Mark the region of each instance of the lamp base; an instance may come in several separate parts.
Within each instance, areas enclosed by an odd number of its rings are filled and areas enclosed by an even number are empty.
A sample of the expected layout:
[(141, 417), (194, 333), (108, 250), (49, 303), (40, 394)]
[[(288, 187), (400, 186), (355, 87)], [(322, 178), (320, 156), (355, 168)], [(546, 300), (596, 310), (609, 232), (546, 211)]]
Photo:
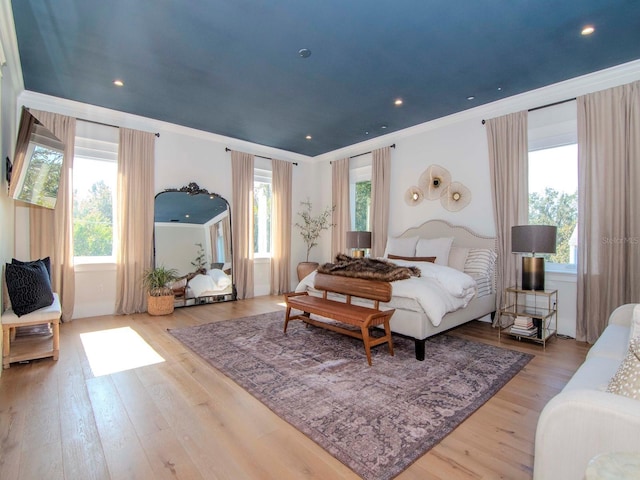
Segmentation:
[(522, 257), (522, 290), (544, 290), (544, 257)]

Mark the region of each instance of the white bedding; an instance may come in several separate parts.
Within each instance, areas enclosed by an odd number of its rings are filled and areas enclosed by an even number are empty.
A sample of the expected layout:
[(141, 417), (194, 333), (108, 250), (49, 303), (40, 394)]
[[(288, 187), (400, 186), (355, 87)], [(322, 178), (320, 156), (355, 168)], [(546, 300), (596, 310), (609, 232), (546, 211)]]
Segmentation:
[(217, 269), (212, 269), (207, 271), (207, 275), (199, 274), (194, 276), (187, 284), (186, 295), (187, 298), (196, 298), (211, 295), (220, 295), (229, 292), (232, 282), (231, 278), (221, 270)]
[[(447, 313), (466, 307), (477, 292), (476, 282), (471, 276), (449, 267), (426, 262), (420, 262), (393, 260), (396, 264), (406, 266), (410, 265), (419, 267), (422, 273), (422, 277), (412, 277), (408, 279), (391, 282), (394, 298), (409, 299), (418, 303), (432, 324), (437, 327)], [(297, 292), (305, 291), (314, 287), (314, 280), (316, 272), (312, 272), (300, 282), (296, 288)]]

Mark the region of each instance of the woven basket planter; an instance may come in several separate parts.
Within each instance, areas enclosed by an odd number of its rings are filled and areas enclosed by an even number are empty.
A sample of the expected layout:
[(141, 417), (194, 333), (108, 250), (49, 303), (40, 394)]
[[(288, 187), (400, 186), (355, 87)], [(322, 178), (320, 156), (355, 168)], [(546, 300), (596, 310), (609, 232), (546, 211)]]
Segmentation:
[(174, 309), (174, 295), (152, 296), (148, 294), (147, 297), (147, 312), (151, 315), (157, 316), (162, 315), (167, 315), (173, 313)]

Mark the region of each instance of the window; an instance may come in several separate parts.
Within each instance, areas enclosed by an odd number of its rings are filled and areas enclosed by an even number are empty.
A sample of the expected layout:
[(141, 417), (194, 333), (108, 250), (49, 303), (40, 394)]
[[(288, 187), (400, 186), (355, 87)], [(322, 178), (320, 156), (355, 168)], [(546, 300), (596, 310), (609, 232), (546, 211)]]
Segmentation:
[(371, 187), (371, 180), (372, 172), (370, 158), (368, 164), (353, 166), (350, 170), (350, 188), (351, 228), (355, 231), (370, 231)]
[(115, 261), (114, 242), (114, 227), (116, 203), (117, 176), (118, 132), (116, 128), (77, 121), (73, 175), (73, 225), (74, 255), (76, 263), (104, 262)]
[(556, 253), (544, 256), (549, 263), (575, 270), (577, 254), (578, 192), (578, 176), (576, 107), (575, 101), (530, 113), (529, 121), (529, 152), (528, 161), (529, 191), (529, 224), (557, 225)]
[(254, 203), (253, 207), (254, 213), (254, 253), (256, 257), (271, 257), (271, 217), (272, 193), (271, 186), (272, 172), (269, 170), (256, 168), (254, 171)]

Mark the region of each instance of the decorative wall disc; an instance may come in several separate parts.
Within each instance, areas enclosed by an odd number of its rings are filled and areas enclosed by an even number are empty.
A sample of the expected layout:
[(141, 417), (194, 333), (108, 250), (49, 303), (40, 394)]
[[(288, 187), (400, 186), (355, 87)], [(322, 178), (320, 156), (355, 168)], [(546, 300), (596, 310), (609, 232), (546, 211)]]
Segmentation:
[(419, 181), (419, 186), (423, 191), (429, 200), (435, 200), (439, 198), (443, 195), (446, 188), (451, 182), (451, 173), (445, 168), (438, 165), (431, 165), (421, 174)]
[(423, 201), (424, 197), (424, 193), (419, 187), (415, 186), (410, 186), (406, 191), (404, 197), (405, 203), (410, 206), (415, 206), (419, 204)]
[(461, 210), (469, 204), (472, 196), (470, 190), (460, 182), (453, 182), (445, 188), (444, 193), (440, 198), (442, 206), (448, 210), (453, 212)]

